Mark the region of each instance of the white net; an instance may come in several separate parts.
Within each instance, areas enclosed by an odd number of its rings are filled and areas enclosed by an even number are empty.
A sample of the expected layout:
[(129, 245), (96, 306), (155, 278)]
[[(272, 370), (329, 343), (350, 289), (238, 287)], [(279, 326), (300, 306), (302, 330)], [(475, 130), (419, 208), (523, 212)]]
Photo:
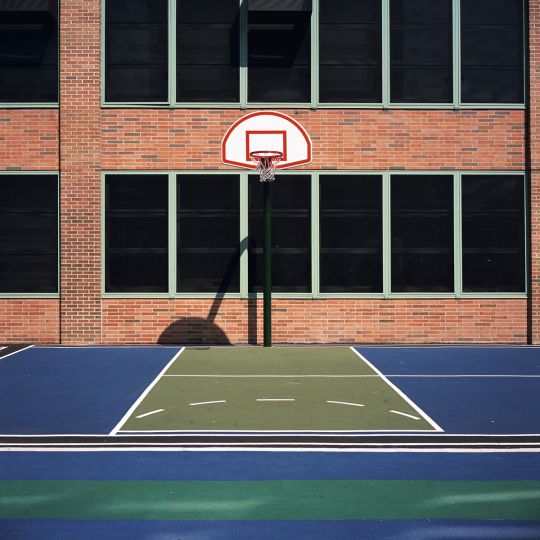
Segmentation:
[(250, 156), (254, 162), (260, 175), (260, 182), (271, 182), (275, 180), (275, 171), (276, 167), (282, 159), (283, 155), (281, 152), (275, 151), (258, 151), (250, 153)]

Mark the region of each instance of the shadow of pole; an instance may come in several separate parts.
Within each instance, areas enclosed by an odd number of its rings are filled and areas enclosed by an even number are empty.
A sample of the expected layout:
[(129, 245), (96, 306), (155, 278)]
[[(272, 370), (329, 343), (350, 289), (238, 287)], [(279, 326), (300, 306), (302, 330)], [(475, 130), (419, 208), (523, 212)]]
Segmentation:
[[(238, 272), (241, 256), (248, 251), (249, 239), (244, 238), (231, 256), (219, 285), (214, 299), (206, 318), (198, 317), (182, 317), (171, 324), (163, 331), (158, 340), (160, 344), (180, 343), (211, 344), (231, 344), (226, 334), (215, 322), (225, 296), (228, 291), (234, 275)], [(248, 343), (257, 344), (257, 298), (248, 299), (248, 312)]]

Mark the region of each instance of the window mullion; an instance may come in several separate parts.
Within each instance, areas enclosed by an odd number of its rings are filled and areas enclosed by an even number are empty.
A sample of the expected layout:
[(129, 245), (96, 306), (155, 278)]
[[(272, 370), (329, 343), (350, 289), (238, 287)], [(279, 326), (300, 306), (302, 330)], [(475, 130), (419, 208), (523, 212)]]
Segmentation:
[(462, 270), (462, 210), (461, 187), (462, 178), (461, 173), (458, 172), (454, 174), (454, 272), (455, 290), (456, 298), (461, 298), (463, 293)]
[(173, 298), (177, 291), (177, 229), (177, 188), (176, 175), (171, 172), (168, 176), (168, 181), (169, 185), (168, 194), (169, 198), (168, 203), (168, 253), (168, 264), (169, 288), (168, 286), (169, 297)]
[(390, 0), (382, 0), (382, 104), (385, 109), (389, 108), (391, 99), (390, 88)]
[(318, 106), (319, 100), (319, 0), (313, 0), (311, 20), (311, 108), (315, 110)]
[(452, 0), (453, 42), (453, 105), (455, 110), (459, 110), (461, 102), (461, 33), (460, 10), (461, 9), (460, 2), (462, 0)]
[(311, 259), (312, 263), (312, 292), (313, 298), (318, 298), (320, 293), (320, 221), (319, 217), (320, 211), (320, 195), (319, 172), (313, 172), (311, 176), (311, 245), (312, 255)]
[(239, 48), (240, 62), (239, 76), (240, 92), (240, 109), (246, 109), (248, 100), (248, 48), (248, 0), (239, 0), (240, 4), (239, 30), (240, 34), (239, 39), (240, 44)]
[(391, 207), (390, 176), (390, 172), (383, 172), (383, 206), (382, 210), (383, 220), (383, 292), (385, 300), (389, 298), (391, 293)]
[(176, 39), (177, 41), (176, 31), (177, 23), (176, 21), (177, 17), (176, 0), (169, 0), (168, 5), (169, 14), (168, 35), (168, 82), (169, 104), (176, 104), (177, 100), (176, 89), (176, 56), (177, 52), (176, 48), (177, 46)]
[(248, 290), (249, 286), (248, 281), (248, 263), (249, 255), (248, 250), (249, 220), (248, 173), (247, 171), (241, 171), (240, 174), (240, 235), (240, 290), (241, 298), (248, 298)]

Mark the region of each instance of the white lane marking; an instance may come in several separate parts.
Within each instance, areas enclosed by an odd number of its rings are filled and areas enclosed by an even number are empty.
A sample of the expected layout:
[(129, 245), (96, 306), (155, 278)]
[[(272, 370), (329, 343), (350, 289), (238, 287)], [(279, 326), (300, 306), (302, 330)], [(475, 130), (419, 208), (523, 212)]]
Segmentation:
[(255, 448), (244, 445), (230, 447), (212, 446), (195, 447), (181, 446), (157, 447), (128, 445), (121, 447), (112, 447), (108, 446), (98, 447), (75, 447), (65, 448), (52, 446), (32, 447), (5, 446), (0, 448), (0, 452), (56, 452), (154, 452), (231, 452), (271, 452), (298, 453), (307, 452), (348, 453), (435, 453), (439, 454), (454, 453), (480, 454), (485, 453), (495, 454), (514, 453), (540, 453), (540, 448), (505, 448), (501, 449), (495, 448), (455, 448), (451, 447), (439, 448), (410, 448), (397, 446), (389, 448), (320, 448), (298, 447), (292, 448), (282, 447), (278, 448), (264, 447)]
[[(215, 374), (170, 374), (163, 377), (196, 378), (380, 378), (380, 375), (373, 374), (363, 375), (354, 374), (342, 375), (314, 375), (310, 374), (306, 375), (279, 375), (229, 374), (225, 375)], [(400, 378), (540, 378), (540, 375), (526, 374), (389, 374), (385, 377)]]
[(376, 373), (392, 388), (415, 410), (430, 424), (434, 427), (435, 431), (444, 432), (444, 430), (432, 419), (423, 411), (407, 396), (395, 385), (379, 370), (360, 353), (353, 347), (351, 345), (350, 349), (372, 369)]
[(409, 414), (394, 410), (390, 410), (389, 412), (395, 414), (410, 418), (415, 420), (419, 420), (422, 419), (413, 415)]
[(152, 411), (136, 416), (137, 419), (144, 418), (144, 417), (159, 413), (164, 411), (164, 409), (160, 409)]
[(28, 346), (23, 348), (15, 351), (13, 352), (0, 357), (0, 360), (3, 360), (8, 357), (19, 353), (30, 348), (34, 347), (34, 345), (30, 345)]
[(198, 402), (191, 403), (188, 405), (193, 406), (204, 405), (220, 403), (226, 403), (226, 400), (216, 400), (216, 401)]
[(0, 346), (0, 350), (6, 349), (7, 347), (6, 346), (2, 346), (1, 348)]
[(363, 407), (366, 405), (362, 404), (349, 402), (333, 401), (326, 401), (326, 403), (335, 404), (347, 405), (352, 406)]
[(139, 405), (157, 383), (163, 375), (180, 355), (184, 352), (185, 348), (186, 347), (182, 347), (172, 358), (155, 378), (152, 382), (143, 392), (135, 402), (128, 410), (109, 434), (111, 437), (117, 434), (121, 427), (128, 419), (133, 413)]
[(273, 375), (243, 374), (171, 374), (164, 377), (198, 377), (205, 378), (203, 377), (216, 378), (348, 378), (377, 377), (377, 375), (364, 375), (350, 374), (346, 375), (320, 374), (279, 375), (271, 374)]
[(262, 402), (292, 402), (296, 400), (292, 398), (257, 398), (257, 400), (255, 401)]

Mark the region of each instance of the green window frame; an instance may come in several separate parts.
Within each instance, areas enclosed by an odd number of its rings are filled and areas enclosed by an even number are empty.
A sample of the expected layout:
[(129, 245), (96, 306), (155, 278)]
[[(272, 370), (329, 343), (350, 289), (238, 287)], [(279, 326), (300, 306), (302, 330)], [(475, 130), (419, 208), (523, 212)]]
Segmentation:
[[(462, 246), (462, 179), (468, 175), (479, 175), (474, 171), (452, 171), (448, 170), (426, 171), (379, 171), (357, 170), (352, 171), (288, 170), (287, 175), (310, 175), (311, 181), (311, 292), (277, 292), (272, 295), (277, 298), (306, 299), (357, 298), (362, 299), (437, 298), (527, 298), (528, 247), (525, 251), (523, 292), (463, 292)], [(254, 173), (243, 170), (215, 170), (135, 171), (102, 171), (102, 296), (108, 298), (213, 298), (217, 296), (227, 298), (261, 298), (263, 293), (250, 293), (248, 280), (249, 194), (249, 182), (254, 180)], [(168, 293), (106, 293), (104, 281), (105, 269), (105, 203), (104, 188), (106, 175), (117, 175), (168, 174), (169, 190), (168, 217), (169, 230)], [(240, 219), (239, 235), (240, 257), (240, 292), (189, 292), (179, 293), (176, 288), (177, 280), (177, 186), (176, 177), (183, 174), (190, 175), (239, 175)], [(383, 289), (381, 293), (334, 292), (320, 292), (320, 224), (319, 220), (320, 206), (320, 177), (325, 175), (382, 176), (382, 216), (383, 256), (382, 273)], [(401, 176), (405, 182), (408, 175), (452, 176), (453, 190), (454, 290), (446, 293), (427, 292), (412, 292), (402, 293), (392, 292), (391, 285), (391, 177)], [(524, 184), (524, 244), (528, 246), (528, 227), (526, 173), (522, 171), (482, 171), (482, 175), (520, 176)]]
[(60, 259), (61, 255), (60, 246), (60, 184), (58, 171), (0, 171), (0, 184), (3, 180), (3, 177), (10, 176), (10, 177), (39, 176), (56, 176), (56, 187), (57, 205), (56, 209), (57, 215), (56, 225), (57, 235), (57, 242), (56, 246), (57, 254), (57, 281), (56, 292), (18, 292), (0, 291), (0, 298), (33, 298), (56, 299), (60, 298), (60, 278), (61, 270)]
[[(235, 109), (288, 107), (316, 109), (320, 108), (361, 109), (368, 108), (391, 109), (446, 109), (450, 110), (471, 109), (524, 109), (526, 105), (526, 96), (522, 103), (466, 103), (461, 98), (461, 39), (460, 0), (452, 0), (452, 103), (392, 103), (390, 95), (390, 44), (391, 40), (390, 23), (391, 0), (381, 0), (382, 18), (381, 40), (382, 56), (382, 68), (381, 78), (382, 98), (380, 102), (367, 103), (361, 102), (336, 103), (328, 102), (321, 103), (319, 99), (319, 18), (320, 0), (312, 0), (311, 27), (311, 98), (309, 102), (249, 102), (248, 97), (248, 40), (247, 36), (248, 16), (248, 0), (239, 0), (239, 26), (240, 38), (239, 61), (239, 93), (240, 97), (238, 102), (184, 102), (176, 100), (176, 6), (177, 0), (169, 0), (168, 51), (168, 101), (163, 103), (154, 103), (142, 102), (138, 103), (106, 102), (105, 96), (105, 8), (107, 0), (102, 0), (102, 36), (101, 40), (102, 56), (102, 107), (143, 108), (206, 108)], [(526, 90), (527, 72), (527, 41), (528, 37), (527, 18), (527, 0), (521, 0), (523, 4), (523, 52), (524, 66), (523, 89)]]

